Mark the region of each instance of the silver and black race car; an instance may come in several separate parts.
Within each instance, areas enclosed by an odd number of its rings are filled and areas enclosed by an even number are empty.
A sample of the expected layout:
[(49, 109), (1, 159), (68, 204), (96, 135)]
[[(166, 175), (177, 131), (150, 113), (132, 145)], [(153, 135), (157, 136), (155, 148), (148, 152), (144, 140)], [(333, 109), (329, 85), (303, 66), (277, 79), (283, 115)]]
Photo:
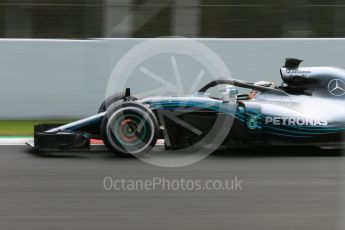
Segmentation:
[[(137, 98), (130, 95), (130, 88), (123, 93), (115, 94), (104, 101), (96, 115), (67, 124), (42, 124), (34, 127), (34, 141), (28, 144), (36, 150), (90, 148), (90, 139), (97, 139), (102, 140), (108, 149), (119, 154), (137, 154), (149, 152), (159, 139), (164, 139), (164, 145), (166, 149), (181, 149), (196, 145), (202, 148), (217, 142), (217, 148), (268, 146), (302, 145), (307, 146), (317, 146), (323, 148), (341, 148), (345, 126), (345, 69), (333, 67), (299, 67), (302, 60), (287, 57), (284, 67), (279, 70), (283, 83), (278, 87), (269, 84), (263, 85), (237, 80), (221, 79), (210, 82), (191, 96), (173, 97), (157, 97)], [(226, 86), (222, 97), (214, 97), (209, 92), (213, 87)], [(245, 94), (239, 95), (237, 88), (248, 89), (256, 93), (254, 97)]]

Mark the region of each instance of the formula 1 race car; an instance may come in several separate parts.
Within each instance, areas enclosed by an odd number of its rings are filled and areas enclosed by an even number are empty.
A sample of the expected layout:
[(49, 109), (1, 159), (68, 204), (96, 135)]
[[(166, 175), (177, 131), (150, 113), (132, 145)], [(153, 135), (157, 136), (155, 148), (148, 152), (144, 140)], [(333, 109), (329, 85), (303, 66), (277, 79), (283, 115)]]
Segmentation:
[[(226, 131), (219, 144), (222, 148), (235, 147), (278, 146), (292, 145), (317, 146), (323, 148), (341, 148), (345, 126), (345, 69), (332, 67), (299, 67), (302, 60), (287, 57), (284, 67), (279, 70), (283, 81), (282, 86), (276, 87), (271, 85), (265, 86), (239, 80), (221, 79), (210, 82), (191, 96), (175, 97), (158, 97), (136, 98), (130, 95), (130, 89), (126, 89), (125, 93), (116, 94), (105, 100), (96, 115), (67, 124), (45, 124), (34, 126), (34, 141), (28, 144), (37, 150), (86, 148), (90, 147), (90, 139), (97, 139), (102, 140), (108, 149), (119, 154), (136, 154), (149, 152), (159, 139), (164, 139), (164, 145), (166, 149), (183, 149), (205, 140), (211, 141), (216, 139), (203, 139), (215, 127)], [(226, 86), (222, 97), (214, 97), (209, 94), (209, 90), (220, 85)], [(237, 87), (249, 89), (257, 95), (253, 97), (238, 94)], [(215, 126), (218, 120), (225, 121), (230, 118), (231, 122)], [(203, 141), (204, 146), (213, 144)]]

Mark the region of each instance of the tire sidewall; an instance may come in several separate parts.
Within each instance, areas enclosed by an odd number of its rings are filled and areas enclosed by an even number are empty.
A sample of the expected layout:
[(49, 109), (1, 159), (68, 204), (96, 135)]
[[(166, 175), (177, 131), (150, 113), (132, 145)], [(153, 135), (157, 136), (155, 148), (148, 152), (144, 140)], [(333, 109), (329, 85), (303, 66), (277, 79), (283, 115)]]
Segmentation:
[[(148, 108), (143, 105), (132, 101), (128, 102), (118, 101), (110, 105), (102, 121), (101, 126), (101, 132), (104, 143), (109, 150), (115, 153), (123, 156), (138, 155), (142, 155), (150, 151), (154, 147), (156, 143), (158, 138), (159, 130), (158, 122), (153, 112)], [(118, 142), (110, 129), (110, 125), (112, 125), (114, 118), (116, 121), (116, 116), (123, 111), (127, 111), (134, 110), (137, 112), (141, 112), (145, 118), (150, 122), (150, 129), (149, 131), (151, 135), (148, 142), (138, 151), (129, 152), (122, 147)]]
[[(125, 93), (116, 93), (105, 99), (99, 107), (98, 112), (99, 113), (100, 113), (104, 112), (109, 109), (112, 104), (119, 101), (123, 101), (124, 97), (125, 97)], [(130, 95), (129, 100), (137, 100), (137, 98)]]

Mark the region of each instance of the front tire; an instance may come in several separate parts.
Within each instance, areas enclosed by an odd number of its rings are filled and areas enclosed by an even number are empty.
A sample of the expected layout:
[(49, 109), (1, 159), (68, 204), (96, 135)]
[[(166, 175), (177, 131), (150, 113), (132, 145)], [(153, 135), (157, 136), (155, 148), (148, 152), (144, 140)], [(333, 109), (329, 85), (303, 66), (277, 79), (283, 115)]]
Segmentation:
[[(112, 104), (118, 101), (120, 101), (124, 99), (125, 98), (125, 94), (124, 92), (122, 93), (116, 93), (112, 95), (107, 98), (102, 103), (99, 107), (98, 112), (99, 113), (105, 112)], [(132, 96), (131, 96), (127, 99), (131, 101), (137, 100), (137, 98)]]
[(135, 102), (116, 102), (108, 109), (106, 114), (103, 119), (101, 126), (101, 132), (104, 143), (109, 150), (117, 154), (126, 156), (144, 154), (150, 151), (156, 143), (158, 138), (159, 128), (157, 120), (152, 111), (142, 105)]

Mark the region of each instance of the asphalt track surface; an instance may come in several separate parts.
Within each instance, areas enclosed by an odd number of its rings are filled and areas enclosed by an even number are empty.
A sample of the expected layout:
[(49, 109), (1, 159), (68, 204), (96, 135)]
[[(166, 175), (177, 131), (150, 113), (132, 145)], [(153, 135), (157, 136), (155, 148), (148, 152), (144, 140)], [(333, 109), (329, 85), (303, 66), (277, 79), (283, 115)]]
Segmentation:
[[(25, 146), (0, 146), (0, 229), (151, 229), (267, 229), (323, 229), (344, 229), (342, 222), (345, 216), (343, 207), (344, 157), (336, 152), (319, 152), (315, 150), (267, 150), (253, 154), (253, 152), (217, 153), (198, 163), (189, 166), (177, 168), (164, 168), (152, 166), (132, 158), (119, 158), (106, 151), (55, 153), (40, 155), (29, 152)], [(149, 179), (155, 177), (198, 179), (228, 179), (236, 176), (242, 180), (242, 190), (227, 191), (106, 191), (103, 187), (103, 180), (107, 175), (116, 178)]]

